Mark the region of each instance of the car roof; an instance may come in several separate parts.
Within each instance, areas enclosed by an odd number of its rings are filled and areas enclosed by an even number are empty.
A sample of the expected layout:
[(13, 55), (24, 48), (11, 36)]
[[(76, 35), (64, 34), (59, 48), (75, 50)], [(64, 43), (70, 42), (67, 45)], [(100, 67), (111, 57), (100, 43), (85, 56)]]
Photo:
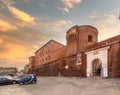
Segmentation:
[(13, 79), (12, 77), (8, 75), (9, 76), (6, 75), (4, 76), (0, 76), (0, 78), (2, 78)]

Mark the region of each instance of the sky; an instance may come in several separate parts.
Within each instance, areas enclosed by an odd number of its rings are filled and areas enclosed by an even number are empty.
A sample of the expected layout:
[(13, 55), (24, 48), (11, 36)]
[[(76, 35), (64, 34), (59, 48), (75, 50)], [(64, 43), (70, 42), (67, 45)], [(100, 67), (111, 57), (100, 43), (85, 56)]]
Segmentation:
[(14, 67), (21, 69), (27, 64), (28, 64), (28, 57), (34, 55), (34, 52), (42, 46), (51, 39), (55, 40), (65, 45), (66, 43), (65, 36), (68, 29), (76, 25), (91, 25), (97, 28), (99, 33), (98, 38), (99, 41), (118, 35), (120, 35), (120, 22), (119, 18), (120, 8), (120, 0), (0, 0), (0, 66), (9, 67), (9, 66)]

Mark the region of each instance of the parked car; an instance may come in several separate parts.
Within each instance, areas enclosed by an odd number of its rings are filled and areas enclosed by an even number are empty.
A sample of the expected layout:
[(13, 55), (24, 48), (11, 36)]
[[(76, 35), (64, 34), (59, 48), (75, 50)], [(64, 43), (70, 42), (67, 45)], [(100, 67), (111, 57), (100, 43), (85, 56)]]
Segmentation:
[(15, 83), (19, 83), (19, 80), (25, 77), (26, 76), (28, 75), (25, 74), (21, 74), (14, 76), (14, 78), (13, 79)]
[(3, 85), (14, 84), (14, 81), (12, 77), (10, 76), (0, 76), (0, 85)]
[(37, 81), (37, 77), (36, 76), (32, 74), (27, 74), (29, 75), (21, 75), (17, 80), (17, 81), (19, 84), (20, 85), (32, 83), (36, 83)]

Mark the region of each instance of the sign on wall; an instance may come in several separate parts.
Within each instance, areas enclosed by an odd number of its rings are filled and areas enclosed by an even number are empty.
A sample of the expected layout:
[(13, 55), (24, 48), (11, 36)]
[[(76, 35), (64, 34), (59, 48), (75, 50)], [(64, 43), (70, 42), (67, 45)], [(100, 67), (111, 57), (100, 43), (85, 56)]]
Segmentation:
[(78, 53), (80, 54), (77, 54), (77, 58), (76, 65), (81, 65), (82, 63), (82, 53)]

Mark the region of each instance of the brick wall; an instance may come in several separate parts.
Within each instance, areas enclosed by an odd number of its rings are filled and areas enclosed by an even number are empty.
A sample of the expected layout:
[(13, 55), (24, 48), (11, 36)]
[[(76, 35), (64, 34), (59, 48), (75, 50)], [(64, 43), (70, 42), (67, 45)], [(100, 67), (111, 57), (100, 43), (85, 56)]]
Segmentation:
[(34, 68), (35, 64), (35, 56), (31, 56), (30, 58), (29, 56), (29, 66), (30, 64), (29, 68)]
[(111, 48), (109, 52), (109, 76), (112, 77), (120, 77), (120, 43), (118, 42), (119, 43), (115, 43), (111, 45)]
[(61, 48), (61, 47), (65, 47), (63, 45), (59, 44), (59, 43), (52, 40), (50, 40), (50, 41), (37, 51), (35, 53), (35, 66), (39, 66), (40, 65), (45, 64), (51, 61), (51, 59), (53, 56), (53, 52)]

